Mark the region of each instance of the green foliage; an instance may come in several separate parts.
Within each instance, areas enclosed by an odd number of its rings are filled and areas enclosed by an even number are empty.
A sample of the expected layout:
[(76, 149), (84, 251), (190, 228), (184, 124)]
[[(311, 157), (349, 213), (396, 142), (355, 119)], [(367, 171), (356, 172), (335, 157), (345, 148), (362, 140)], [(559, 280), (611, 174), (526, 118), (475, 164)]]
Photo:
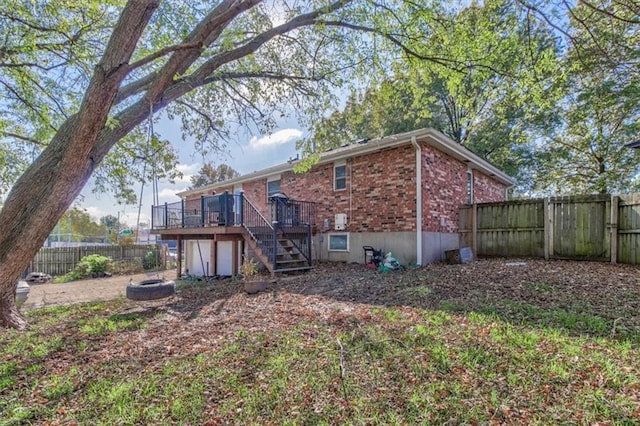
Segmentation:
[(80, 241), (89, 242), (103, 242), (108, 232), (106, 227), (102, 224), (97, 222), (88, 214), (86, 210), (77, 207), (73, 207), (63, 214), (50, 238), (53, 241), (72, 241), (76, 242)]
[(79, 263), (77, 268), (82, 270), (83, 268), (90, 275), (102, 274), (109, 271), (111, 269), (112, 259), (109, 257), (96, 254), (94, 254), (83, 257)]
[(143, 262), (143, 266), (144, 270), (154, 270), (160, 267), (161, 263), (159, 250), (150, 250), (152, 251), (147, 251), (144, 257)]
[[(429, 60), (410, 58), (395, 62), (390, 73), (380, 82), (362, 91), (351, 93), (342, 111), (336, 111), (315, 125), (312, 138), (298, 143), (308, 155), (314, 146), (321, 151), (364, 138), (385, 136), (424, 127), (433, 127), (518, 179), (524, 190), (531, 180), (523, 179), (531, 167), (529, 136), (533, 134), (541, 117), (552, 104), (553, 93), (545, 88), (557, 68), (557, 48), (552, 34), (537, 23), (520, 21), (517, 6), (500, 1), (490, 1), (458, 8), (433, 7), (431, 18), (440, 24), (432, 27), (423, 40), (410, 45), (413, 50)], [(303, 167), (308, 167), (313, 161), (307, 161)]]
[(64, 275), (55, 277), (53, 281), (55, 283), (64, 283), (78, 280), (82, 279), (86, 277), (85, 273), (77, 270), (73, 270)]
[(558, 194), (577, 193), (608, 193), (631, 192), (640, 190), (640, 150), (629, 150), (625, 145), (638, 139), (640, 132), (640, 75), (637, 71), (640, 57), (637, 51), (637, 46), (640, 39), (640, 26), (632, 25), (614, 17), (630, 18), (630, 10), (616, 8), (613, 3), (602, 6), (613, 15), (594, 15), (592, 9), (580, 3), (573, 10), (571, 35), (575, 38), (563, 62), (566, 78), (556, 82), (563, 95), (562, 101), (558, 103), (553, 126), (548, 126), (536, 149), (537, 171), (535, 178), (536, 188), (541, 192)]
[(104, 275), (104, 273), (112, 271), (113, 265), (113, 260), (109, 257), (96, 254), (92, 254), (82, 258), (74, 270), (60, 277), (56, 277), (54, 282), (61, 283), (68, 282), (91, 277), (99, 277)]
[(26, 2), (18, 0), (2, 0), (0, 7), (0, 75), (3, 89), (1, 95), (3, 109), (0, 118), (0, 194), (4, 193), (46, 145), (62, 122), (77, 108), (97, 54), (105, 43), (117, 18), (118, 9), (123, 3), (119, 0), (109, 0), (102, 2), (92, 2), (73, 0), (62, 2)]
[(211, 163), (207, 163), (202, 166), (198, 173), (190, 178), (191, 184), (190, 190), (191, 189), (202, 187), (211, 184), (231, 179), (232, 179), (241, 175), (235, 170), (227, 164), (220, 164), (215, 168)]

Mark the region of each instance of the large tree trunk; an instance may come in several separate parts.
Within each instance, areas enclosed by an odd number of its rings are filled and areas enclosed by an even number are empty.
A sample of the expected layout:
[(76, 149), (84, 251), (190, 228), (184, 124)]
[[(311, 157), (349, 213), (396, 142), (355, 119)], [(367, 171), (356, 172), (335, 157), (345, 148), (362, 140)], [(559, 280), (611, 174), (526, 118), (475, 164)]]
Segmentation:
[[(303, 14), (258, 35), (245, 44), (207, 59), (190, 76), (173, 77), (182, 74), (200, 57), (203, 48), (211, 44), (232, 20), (262, 0), (223, 0), (186, 39), (182, 45), (175, 47), (175, 54), (159, 71), (121, 88), (122, 82), (132, 68), (158, 57), (153, 54), (137, 63), (129, 64), (133, 50), (160, 0), (129, 0), (113, 32), (102, 59), (96, 68), (78, 113), (63, 124), (49, 145), (14, 185), (0, 214), (0, 326), (22, 328), (26, 327), (26, 321), (18, 314), (13, 296), (17, 278), (37, 252), (62, 215), (81, 191), (94, 169), (107, 154), (114, 144), (149, 116), (150, 109), (154, 112), (197, 87), (207, 84), (212, 73), (226, 64), (252, 54), (260, 47), (275, 37), (305, 26), (314, 24), (317, 18), (341, 8), (353, 0), (340, 0), (311, 12)], [(144, 97), (118, 112), (114, 117), (115, 126), (104, 126), (113, 104), (145, 91)]]
[(0, 286), (0, 306), (3, 308), (0, 311), (0, 324), (5, 327), (10, 326), (19, 329), (26, 329), (28, 325), (26, 319), (22, 316), (15, 303), (15, 292), (17, 280), (15, 284), (6, 288)]
[(158, 5), (158, 0), (131, 0), (124, 9), (100, 62), (97, 66), (78, 113), (67, 120), (60, 128), (49, 145), (14, 185), (0, 214), (0, 316), (0, 326), (22, 329), (27, 328), (27, 323), (17, 310), (14, 297), (17, 279), (40, 248), (55, 225), (83, 188), (95, 167), (106, 153), (96, 159), (93, 153), (100, 131), (104, 128), (112, 103), (123, 80), (129, 71), (128, 64), (140, 36)]

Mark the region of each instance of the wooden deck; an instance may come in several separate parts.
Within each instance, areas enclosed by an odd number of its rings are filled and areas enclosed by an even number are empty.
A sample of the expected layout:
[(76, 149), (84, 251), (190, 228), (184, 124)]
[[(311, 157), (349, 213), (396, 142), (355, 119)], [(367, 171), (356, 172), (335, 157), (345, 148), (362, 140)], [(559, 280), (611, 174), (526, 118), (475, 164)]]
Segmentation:
[(208, 226), (206, 227), (190, 227), (180, 228), (158, 229), (151, 230), (152, 234), (160, 235), (161, 240), (177, 240), (179, 236), (183, 239), (210, 239), (222, 241), (227, 240), (235, 240), (242, 239), (245, 232), (241, 226), (232, 226), (228, 227), (222, 226)]

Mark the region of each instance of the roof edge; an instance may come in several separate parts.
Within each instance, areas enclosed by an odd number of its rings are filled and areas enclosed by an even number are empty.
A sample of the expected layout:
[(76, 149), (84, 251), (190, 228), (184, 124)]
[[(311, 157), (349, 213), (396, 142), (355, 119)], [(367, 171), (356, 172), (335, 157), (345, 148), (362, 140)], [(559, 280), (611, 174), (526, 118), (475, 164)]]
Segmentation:
[[(425, 143), (457, 159), (470, 164), (472, 168), (480, 171), (508, 186), (514, 186), (515, 180), (490, 163), (463, 146), (455, 142), (440, 132), (432, 128), (424, 128), (408, 132), (392, 135), (370, 140), (364, 143), (352, 144), (326, 152), (321, 153), (317, 164), (323, 164), (334, 161), (362, 155), (383, 149), (411, 143), (412, 138), (416, 138), (417, 142)], [(236, 178), (177, 193), (180, 196), (203, 194), (217, 188), (230, 186), (293, 170), (294, 167), (300, 160), (277, 165), (240, 176)]]

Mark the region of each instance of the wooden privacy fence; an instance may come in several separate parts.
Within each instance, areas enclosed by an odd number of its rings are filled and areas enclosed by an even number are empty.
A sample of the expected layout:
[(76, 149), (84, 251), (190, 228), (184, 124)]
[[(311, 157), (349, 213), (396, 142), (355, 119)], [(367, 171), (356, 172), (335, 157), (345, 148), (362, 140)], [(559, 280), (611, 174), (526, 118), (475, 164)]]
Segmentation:
[(476, 204), (461, 207), (459, 217), (459, 226), (462, 246), (470, 246), (478, 256), (517, 256), (606, 261), (634, 264), (640, 264), (640, 194), (630, 194), (615, 196), (600, 194), (587, 196), (570, 196)]
[(111, 258), (115, 261), (130, 261), (138, 259), (144, 259), (145, 255), (150, 251), (157, 253), (162, 253), (158, 244), (147, 245), (82, 246), (72, 247), (54, 247), (56, 248), (45, 247), (41, 248), (35, 257), (30, 263), (25, 273), (34, 272), (40, 272), (49, 274), (53, 276), (63, 275), (73, 270), (79, 262), (85, 256), (95, 254), (106, 256)]

